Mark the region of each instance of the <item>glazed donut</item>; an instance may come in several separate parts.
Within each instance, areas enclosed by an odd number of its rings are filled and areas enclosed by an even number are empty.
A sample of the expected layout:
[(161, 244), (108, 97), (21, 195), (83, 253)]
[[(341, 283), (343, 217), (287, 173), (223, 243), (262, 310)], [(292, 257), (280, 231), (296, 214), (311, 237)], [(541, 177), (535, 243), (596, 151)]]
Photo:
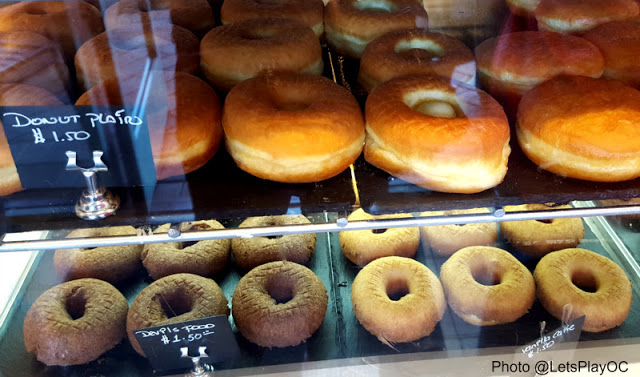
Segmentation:
[(487, 326), (503, 324), (513, 322), (528, 312), (535, 300), (536, 286), (532, 275), (527, 268), (508, 252), (494, 247), (480, 246), (473, 246), (459, 250), (448, 259), (441, 267), (440, 277), (449, 305), (458, 316), (470, 324), (481, 326)]
[(52, 287), (37, 298), (26, 314), (23, 327), (26, 352), (34, 353), (39, 361), (47, 365), (59, 365), (63, 366), (84, 364), (96, 359), (119, 343), (125, 334), (125, 324), (128, 308), (127, 300), (117, 289), (108, 283), (97, 279), (79, 279)]
[[(446, 308), (446, 303), (442, 285), (434, 273), (422, 264), (412, 259), (393, 256), (377, 259), (366, 266), (358, 273), (351, 286), (351, 297), (354, 313), (361, 325), (385, 344), (395, 343), (410, 342), (429, 335), (441, 319)], [(399, 295), (403, 295), (400, 299), (395, 299)]]
[(599, 332), (608, 330), (623, 323), (629, 313), (632, 300), (632, 293), (631, 284), (623, 270), (616, 264), (606, 257), (584, 249), (565, 249), (547, 255), (538, 262), (534, 272), (538, 298), (546, 310), (556, 318), (562, 319), (565, 306), (570, 305), (571, 311), (568, 321), (572, 321), (582, 316), (586, 316), (582, 330), (589, 332)]
[(393, 31), (420, 28), (426, 29), (428, 25), (428, 15), (421, 2), (413, 0), (370, 0), (366, 1), (354, 0), (330, 0), (327, 4), (325, 10), (325, 29), (327, 41), (331, 47), (352, 57), (359, 58), (362, 54), (367, 44), (385, 34)]
[[(169, 275), (180, 273), (188, 273), (207, 277), (215, 275), (223, 269), (228, 259), (230, 246), (230, 241), (226, 239), (216, 239), (182, 243), (177, 242), (149, 244), (145, 245), (141, 255), (143, 264), (152, 279), (156, 280)], [(179, 232), (225, 229), (218, 221), (212, 220), (181, 223)], [(155, 230), (155, 233), (167, 233), (172, 224), (164, 224)]]
[(153, 29), (162, 24), (174, 24), (189, 30), (197, 36), (201, 37), (214, 27), (215, 22), (213, 12), (207, 0), (121, 0), (108, 8), (105, 13), (105, 24), (107, 29), (111, 29), (131, 25), (153, 25)]
[(507, 171), (507, 160), (510, 153), (508, 121), (500, 105), (486, 93), (468, 85), (434, 76), (412, 76), (393, 79), (375, 88), (367, 98), (365, 110), (366, 127), (365, 159), (373, 165), (397, 177), (422, 187), (437, 191), (456, 193), (477, 193), (501, 183)]
[(528, 17), (534, 17), (534, 12), (541, 0), (506, 0), (507, 5), (512, 13), (519, 16)]
[[(502, 236), (507, 240), (512, 247), (519, 251), (529, 255), (535, 258), (540, 258), (553, 251), (569, 248), (574, 248), (578, 246), (584, 237), (585, 231), (581, 218), (555, 218), (546, 220), (533, 220), (500, 222), (500, 228)], [(572, 207), (567, 205), (551, 207), (543, 204), (524, 204), (526, 205), (506, 206), (504, 208), (506, 212), (526, 211), (534, 211), (554, 209), (567, 209)]]
[[(147, 106), (146, 118), (148, 126), (157, 179), (162, 179), (191, 172), (203, 166), (216, 152), (222, 140), (222, 128), (220, 124), (220, 112), (219, 101), (214, 90), (197, 77), (181, 72), (156, 72), (151, 75), (148, 103), (154, 106)], [(76, 103), (77, 106), (98, 105), (121, 105), (134, 104), (141, 84), (140, 79), (123, 82), (116, 79), (110, 79), (96, 85), (82, 95)]]
[(285, 18), (298, 21), (312, 28), (316, 36), (320, 37), (324, 32), (323, 14), (324, 12), (324, 4), (322, 0), (272, 0), (268, 1), (258, 0), (227, 0), (222, 4), (221, 13), (221, 20), (223, 24), (229, 24), (253, 19), (268, 18)]
[[(43, 89), (31, 86), (19, 84), (0, 84), (0, 106), (59, 106), (64, 104), (58, 98), (51, 93)], [(4, 132), (4, 128), (0, 125), (0, 196), (8, 195), (15, 192), (20, 191), (22, 187), (15, 163), (12, 155)]]
[(545, 30), (563, 33), (582, 33), (595, 27), (600, 24), (606, 23), (612, 21), (624, 21), (636, 19), (640, 13), (640, 9), (638, 3), (634, 0), (611, 0), (607, 1), (595, 0), (541, 0), (534, 13), (540, 30)]
[(231, 90), (226, 99), (223, 111), (223, 124), (227, 148), (237, 165), (243, 170), (260, 178), (279, 182), (300, 183), (321, 181), (339, 174), (355, 161), (362, 151), (364, 136), (364, 124), (360, 107), (349, 91), (324, 77), (281, 73), (257, 77), (239, 84)]
[(43, 35), (61, 46), (66, 62), (71, 63), (78, 47), (94, 36), (104, 31), (101, 15), (97, 9), (89, 4), (82, 1), (23, 1), (15, 4), (0, 8), (0, 31), (27, 31)]
[(139, 28), (134, 26), (112, 29), (91, 39), (81, 46), (75, 57), (75, 64), (78, 80), (86, 90), (99, 82), (113, 78), (125, 82), (140, 76), (149, 60), (153, 58), (157, 68), (169, 72), (179, 71), (195, 75), (198, 71), (200, 62), (199, 55), (199, 40), (189, 31), (179, 26), (173, 25), (161, 25), (154, 28), (152, 35), (139, 33)]
[[(497, 239), (497, 223), (469, 223), (465, 224), (441, 225), (419, 227), (422, 239), (426, 242), (435, 253), (441, 256), (449, 257), (457, 251), (468, 246), (489, 246), (494, 245)], [(420, 216), (444, 216), (468, 214), (491, 213), (487, 208), (478, 208), (467, 210), (434, 211), (421, 213)]]
[(600, 80), (584, 77), (559, 77), (546, 82), (527, 92), (523, 97), (518, 109), (516, 131), (519, 145), (529, 159), (542, 168), (558, 175), (599, 182), (617, 182), (636, 178), (640, 176), (640, 91), (614, 81)]
[[(92, 248), (58, 249), (54, 255), (54, 267), (58, 275), (65, 280), (73, 280), (83, 278), (93, 278), (103, 280), (116, 284), (132, 277), (141, 268), (140, 257), (144, 245), (126, 245), (124, 246), (107, 246)], [(136, 235), (136, 229), (131, 226), (79, 229), (71, 232), (66, 238), (80, 238), (131, 235)]]
[[(290, 234), (289, 235), (246, 238), (234, 238), (231, 242), (232, 251), (237, 265), (243, 269), (248, 270), (263, 264), (274, 261), (285, 260), (301, 264), (306, 264), (310, 259), (314, 252), (316, 244), (316, 235), (312, 233)], [(310, 224), (310, 222), (304, 215), (283, 215), (279, 216), (273, 216), (251, 217), (243, 221), (238, 228), (253, 227), (259, 227), (278, 226), (300, 224)]]
[(211, 279), (191, 274), (181, 273), (168, 276), (155, 281), (141, 291), (139, 295), (134, 299), (126, 319), (126, 331), (132, 346), (140, 355), (145, 356), (144, 352), (135, 338), (134, 334), (135, 330), (156, 326), (160, 326), (219, 315), (229, 315), (228, 302), (219, 286)]
[(461, 42), (449, 36), (420, 29), (404, 30), (388, 33), (376, 39), (367, 45), (362, 54), (358, 76), (358, 81), (367, 91), (371, 91), (374, 87), (395, 77), (420, 74), (441, 76), (450, 79), (475, 84), (475, 76), (476, 68), (473, 52)]
[(299, 264), (286, 261), (277, 261), (261, 265), (248, 272), (239, 282), (233, 294), (232, 303), (232, 314), (236, 326), (245, 338), (254, 343), (263, 347), (283, 347), (294, 346), (304, 342), (319, 328), (323, 321), (328, 304), (328, 297), (323, 283), (311, 270)]
[(248, 79), (268, 72), (277, 71), (314, 74), (319, 76), (323, 70), (322, 50), (318, 39), (310, 28), (298, 22), (285, 19), (259, 19), (240, 22), (216, 28), (211, 31), (202, 39), (200, 52), (202, 71), (209, 82), (219, 88), (227, 91), (237, 84)]

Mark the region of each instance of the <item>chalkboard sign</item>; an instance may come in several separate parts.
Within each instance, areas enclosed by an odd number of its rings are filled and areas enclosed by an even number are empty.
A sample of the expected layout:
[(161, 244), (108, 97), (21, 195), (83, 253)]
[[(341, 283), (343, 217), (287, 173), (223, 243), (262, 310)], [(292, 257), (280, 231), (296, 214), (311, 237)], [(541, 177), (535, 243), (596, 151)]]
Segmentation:
[(66, 151), (76, 151), (79, 166), (85, 168), (93, 167), (92, 150), (102, 150), (104, 154), (102, 159), (110, 170), (99, 174), (99, 184), (108, 187), (125, 187), (155, 184), (156, 178), (148, 128), (142, 111), (124, 107), (66, 106), (54, 106), (52, 107), (0, 107), (0, 118), (23, 188), (46, 188), (85, 187), (84, 178), (77, 172), (67, 172), (65, 168), (67, 161)]

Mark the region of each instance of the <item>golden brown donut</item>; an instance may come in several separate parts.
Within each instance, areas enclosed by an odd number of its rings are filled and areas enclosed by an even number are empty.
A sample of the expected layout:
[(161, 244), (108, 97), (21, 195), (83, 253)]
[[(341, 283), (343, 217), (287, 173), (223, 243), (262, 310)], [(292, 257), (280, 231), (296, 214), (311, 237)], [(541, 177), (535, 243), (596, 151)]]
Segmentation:
[(441, 266), (440, 277), (449, 305), (457, 315), (470, 324), (481, 326), (495, 325), (513, 322), (528, 312), (534, 302), (536, 289), (533, 277), (527, 268), (508, 252), (494, 247), (480, 246), (474, 246), (460, 249)]
[(365, 112), (367, 127), (365, 158), (371, 164), (397, 177), (422, 187), (437, 191), (457, 193), (477, 193), (501, 183), (507, 171), (507, 160), (510, 153), (508, 121), (500, 105), (486, 93), (468, 85), (434, 76), (412, 76), (393, 79), (375, 88), (367, 98)]
[(218, 27), (209, 32), (202, 40), (200, 53), (202, 71), (209, 82), (215, 86), (224, 90), (229, 90), (235, 85), (250, 78), (273, 71), (280, 72), (306, 73), (316, 75), (321, 75), (323, 69), (322, 50), (318, 39), (310, 28), (296, 21), (284, 19), (259, 19), (244, 21)]
[(534, 12), (536, 8), (539, 4), (541, 0), (506, 0), (507, 5), (512, 13), (519, 16), (530, 17), (534, 17)]
[(428, 75), (436, 75), (474, 85), (476, 68), (473, 52), (461, 42), (444, 34), (431, 32), (421, 29), (413, 29), (391, 32), (376, 39), (367, 45), (362, 54), (358, 76), (358, 81), (368, 92), (376, 86), (393, 78), (401, 76), (421, 74)]
[[(289, 235), (246, 238), (235, 238), (230, 242), (235, 261), (242, 269), (249, 270), (266, 263), (281, 260), (285, 260), (301, 264), (306, 264), (310, 259), (314, 252), (316, 244), (316, 235), (312, 233), (290, 234)], [(253, 227), (261, 227), (278, 226), (300, 224), (310, 224), (310, 222), (304, 215), (283, 215), (279, 216), (273, 216), (251, 217), (244, 220), (238, 228)]]
[[(553, 251), (569, 248), (574, 248), (578, 246), (584, 237), (585, 231), (581, 218), (556, 218), (545, 220), (535, 220), (513, 221), (500, 222), (500, 228), (502, 236), (517, 250), (536, 258), (540, 258)], [(542, 204), (524, 204), (526, 205), (506, 206), (504, 208), (507, 212), (526, 211), (536, 211), (554, 209), (566, 209), (573, 208), (567, 205), (553, 207)]]
[(222, 4), (221, 13), (221, 20), (223, 24), (229, 24), (252, 19), (271, 18), (285, 18), (298, 21), (312, 28), (316, 36), (320, 37), (324, 32), (323, 14), (324, 10), (324, 4), (322, 0), (271, 0), (267, 1), (261, 0), (227, 0)]
[[(419, 228), (415, 227), (407, 227), (405, 228), (396, 228), (365, 230), (343, 231), (339, 233), (339, 239), (342, 251), (346, 258), (359, 266), (363, 266), (376, 259), (389, 256), (397, 256), (410, 258), (414, 256), (418, 248), (420, 240)], [(374, 216), (365, 212), (363, 209), (359, 209), (348, 215), (348, 221), (374, 220), (379, 219), (410, 218), (411, 214), (391, 214)]]
[[(389, 256), (375, 260), (367, 265), (358, 273), (351, 286), (351, 297), (354, 313), (363, 327), (385, 344), (407, 342), (417, 340), (430, 334), (442, 317), (446, 308), (446, 303), (442, 285), (434, 273), (422, 264), (412, 259), (393, 256)], [(399, 295), (403, 296), (396, 300)]]
[(237, 165), (243, 170), (257, 177), (274, 181), (292, 183), (315, 182), (330, 178), (340, 173), (356, 160), (362, 151), (364, 136), (364, 126), (360, 107), (350, 92), (325, 77), (282, 73), (257, 77), (246, 81), (233, 88), (226, 98), (223, 114), (223, 124), (227, 148)]
[(165, 325), (197, 319), (220, 315), (229, 315), (228, 302), (219, 286), (214, 280), (191, 274), (181, 273), (168, 276), (155, 281), (141, 291), (132, 303), (126, 319), (126, 331), (132, 346), (141, 356), (145, 355), (134, 335), (134, 331), (148, 327)]
[(119, 343), (125, 334), (125, 322), (127, 317), (128, 305), (124, 296), (114, 287), (108, 283), (97, 279), (80, 279), (61, 284), (50, 288), (36, 299), (26, 315), (23, 328), (25, 345), (27, 352), (34, 353), (39, 361), (47, 365), (58, 365), (62, 366), (84, 364), (96, 359)]
[(277, 261), (261, 265), (248, 272), (239, 282), (233, 294), (232, 303), (232, 312), (235, 325), (245, 338), (254, 343), (264, 347), (283, 347), (294, 346), (304, 342), (319, 328), (323, 321), (328, 304), (328, 297), (323, 283), (311, 270), (299, 264), (286, 261)]
[[(439, 225), (419, 227), (422, 239), (426, 242), (435, 253), (441, 256), (449, 257), (457, 251), (468, 246), (490, 246), (495, 244), (497, 237), (497, 223), (469, 223), (465, 224)], [(487, 208), (478, 208), (467, 210), (434, 211), (421, 213), (420, 216), (443, 216), (469, 214), (490, 213)]]
[(585, 249), (565, 249), (548, 254), (539, 261), (534, 272), (538, 298), (544, 307), (550, 314), (559, 319), (563, 319), (563, 311), (571, 313), (567, 321), (572, 321), (582, 316), (586, 316), (582, 330), (589, 332), (599, 332), (608, 330), (623, 323), (629, 313), (632, 300), (631, 284), (623, 270), (615, 263), (606, 257)]
[(371, 0), (367, 1), (355, 0), (330, 0), (327, 4), (325, 10), (325, 29), (327, 41), (331, 47), (350, 56), (359, 58), (362, 54), (366, 45), (375, 39), (385, 34), (393, 31), (420, 28), (426, 29), (428, 25), (428, 15), (421, 2), (414, 0)]
[(518, 109), (518, 119), (516, 129), (519, 145), (529, 159), (542, 168), (558, 175), (599, 182), (614, 182), (632, 179), (640, 176), (640, 91), (614, 81), (600, 80), (584, 77), (559, 77), (546, 82), (531, 90), (524, 95)]
[(161, 25), (154, 27), (152, 35), (140, 33), (139, 27), (134, 26), (111, 29), (91, 39), (81, 46), (75, 57), (75, 64), (78, 80), (86, 90), (99, 82), (109, 79), (116, 78), (124, 82), (140, 76), (148, 62), (153, 58), (154, 68), (170, 72), (178, 71), (196, 75), (199, 68), (199, 41), (193, 33), (177, 25)]
[[(216, 92), (204, 82), (196, 77), (182, 72), (159, 72), (152, 72), (146, 116), (150, 137), (157, 178), (162, 179), (191, 172), (203, 166), (216, 152), (222, 140), (222, 128), (220, 124), (220, 106)], [(122, 105), (135, 103), (136, 97), (141, 84), (140, 79), (130, 80), (125, 83), (112, 78), (93, 87), (79, 98), (75, 105), (81, 106), (94, 105)]]
[(539, 29), (563, 33), (581, 33), (593, 28), (600, 24), (612, 21), (623, 21), (636, 19), (640, 13), (640, 9), (635, 0), (610, 0), (606, 1), (598, 0), (541, 0), (534, 13), (537, 20)]
[[(215, 275), (223, 269), (228, 259), (230, 246), (230, 241), (226, 239), (216, 239), (214, 240), (204, 240), (196, 242), (182, 242), (146, 244), (141, 254), (142, 262), (151, 277), (156, 280), (169, 275), (180, 273), (188, 273), (208, 277)], [(218, 221), (212, 220), (188, 222), (180, 224), (180, 232), (199, 231), (225, 228)], [(164, 224), (156, 229), (154, 233), (165, 233), (169, 231), (171, 224)]]

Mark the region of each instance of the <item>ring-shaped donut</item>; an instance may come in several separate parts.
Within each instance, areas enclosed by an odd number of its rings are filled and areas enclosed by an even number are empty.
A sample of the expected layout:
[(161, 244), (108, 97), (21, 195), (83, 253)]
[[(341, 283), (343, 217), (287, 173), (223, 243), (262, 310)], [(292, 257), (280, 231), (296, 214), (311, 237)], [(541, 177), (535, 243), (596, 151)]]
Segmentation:
[(610, 0), (606, 1), (596, 0), (541, 0), (535, 9), (534, 14), (538, 24), (538, 29), (562, 33), (571, 33), (575, 34), (584, 32), (593, 28), (598, 25), (613, 21), (624, 21), (636, 19), (640, 13), (640, 5), (634, 0)]

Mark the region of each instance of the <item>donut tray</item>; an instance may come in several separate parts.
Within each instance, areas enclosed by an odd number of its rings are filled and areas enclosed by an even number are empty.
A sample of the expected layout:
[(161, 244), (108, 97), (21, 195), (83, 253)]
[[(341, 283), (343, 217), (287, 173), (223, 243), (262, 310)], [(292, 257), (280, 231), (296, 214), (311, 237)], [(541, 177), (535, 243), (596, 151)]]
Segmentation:
[[(449, 308), (431, 335), (410, 343), (395, 344), (393, 348), (383, 344), (360, 325), (352, 311), (350, 296), (351, 283), (360, 269), (345, 259), (341, 252), (337, 233), (319, 234), (315, 253), (309, 265), (324, 283), (329, 295), (329, 305), (323, 325), (307, 342), (299, 346), (280, 349), (267, 349), (254, 345), (243, 338), (232, 324), (241, 352), (238, 358), (215, 366), (221, 375), (249, 375), (269, 372), (269, 366), (300, 368), (298, 363), (315, 362), (312, 367), (321, 367), (330, 361), (335, 365), (349, 358), (402, 355), (406, 359), (427, 359), (430, 353), (441, 351), (479, 351), (494, 352), (491, 347), (513, 347), (513, 353), (519, 352), (518, 347), (538, 339), (541, 321), (546, 321), (548, 330), (561, 324), (548, 314), (537, 301), (531, 311), (514, 323), (489, 327), (472, 326), (461, 320)], [(70, 367), (46, 367), (25, 351), (23, 340), (23, 319), (34, 300), (48, 288), (61, 282), (53, 270), (53, 252), (41, 252), (6, 321), (0, 332), (0, 376), (22, 377), (77, 376), (152, 376), (153, 372), (146, 360), (135, 353), (126, 340), (97, 360), (85, 365)], [(612, 240), (618, 236), (604, 234), (596, 218), (585, 219), (585, 239), (580, 246), (610, 257), (625, 269), (632, 282), (634, 299), (629, 316), (621, 326), (602, 333), (581, 333), (581, 347), (596, 339), (609, 344), (640, 344), (640, 276), (633, 273), (633, 269)], [(234, 289), (243, 273), (230, 263), (226, 271), (216, 277), (227, 298), (231, 299)], [(429, 247), (421, 244), (415, 258), (437, 274), (444, 259), (433, 254)], [(151, 281), (142, 270), (137, 277), (120, 288), (130, 302)], [(533, 271), (536, 261), (515, 251), (515, 256)], [(335, 221), (335, 214), (316, 214), (312, 221)], [(508, 249), (500, 240), (496, 246)], [(238, 225), (226, 222), (226, 226)], [(263, 368), (257, 373), (255, 367)]]

